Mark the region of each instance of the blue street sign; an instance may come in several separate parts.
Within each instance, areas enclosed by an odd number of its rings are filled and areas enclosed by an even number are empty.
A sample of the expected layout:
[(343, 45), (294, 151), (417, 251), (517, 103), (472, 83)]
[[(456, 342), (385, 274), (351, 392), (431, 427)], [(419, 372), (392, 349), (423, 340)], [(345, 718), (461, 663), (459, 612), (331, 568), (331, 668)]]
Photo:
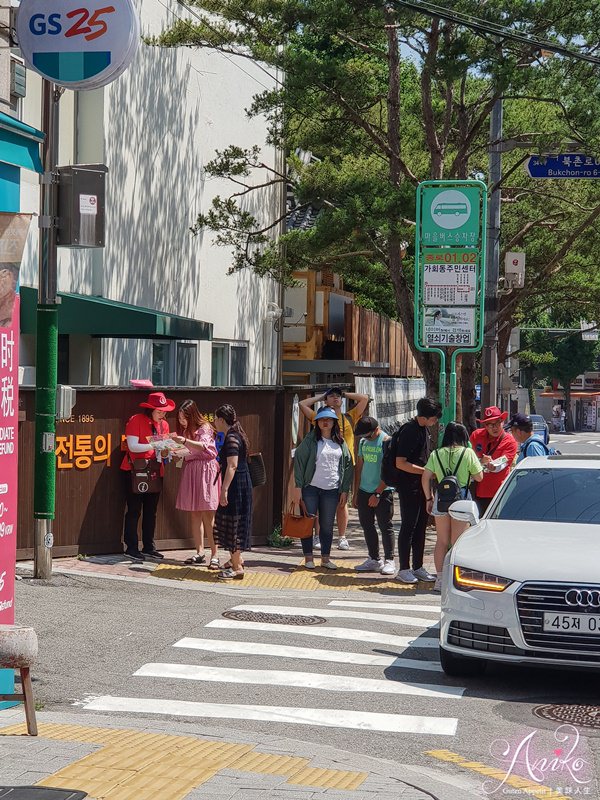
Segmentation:
[(552, 156), (531, 156), (527, 161), (525, 167), (529, 176), (533, 178), (556, 178), (589, 179), (600, 178), (600, 158), (594, 158), (581, 154), (563, 154)]

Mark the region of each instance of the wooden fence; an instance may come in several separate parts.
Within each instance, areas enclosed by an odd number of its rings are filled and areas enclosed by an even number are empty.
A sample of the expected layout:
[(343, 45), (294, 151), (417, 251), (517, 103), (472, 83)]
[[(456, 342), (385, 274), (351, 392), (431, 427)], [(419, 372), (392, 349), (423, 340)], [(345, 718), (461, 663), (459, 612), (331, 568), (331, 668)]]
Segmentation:
[(389, 363), (389, 367), (384, 373), (392, 377), (420, 377), (420, 371), (410, 349), (408, 341), (401, 324), (373, 311), (350, 304), (345, 307), (345, 359), (373, 364)]

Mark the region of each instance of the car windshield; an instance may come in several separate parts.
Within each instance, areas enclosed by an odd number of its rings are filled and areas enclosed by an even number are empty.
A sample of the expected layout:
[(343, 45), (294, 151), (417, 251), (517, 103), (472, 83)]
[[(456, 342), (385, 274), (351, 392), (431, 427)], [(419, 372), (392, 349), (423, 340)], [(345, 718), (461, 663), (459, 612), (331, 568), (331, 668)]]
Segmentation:
[(545, 420), (542, 416), (538, 415), (531, 415), (531, 419), (533, 423), (540, 424), (545, 424)]
[(548, 521), (571, 523), (591, 523), (600, 524), (600, 470), (581, 468), (558, 468), (556, 469), (516, 469), (511, 476), (502, 495), (490, 514), (491, 519), (507, 520)]

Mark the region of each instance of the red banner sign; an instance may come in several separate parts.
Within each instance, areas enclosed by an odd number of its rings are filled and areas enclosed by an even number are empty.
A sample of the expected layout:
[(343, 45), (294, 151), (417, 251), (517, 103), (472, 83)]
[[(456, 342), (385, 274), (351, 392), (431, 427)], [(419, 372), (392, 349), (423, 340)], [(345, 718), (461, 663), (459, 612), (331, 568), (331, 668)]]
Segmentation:
[(17, 503), (18, 452), (18, 373), (19, 307), (18, 280), (21, 261), (31, 217), (26, 215), (0, 213), (0, 624), (14, 623), (14, 596), (16, 553)]

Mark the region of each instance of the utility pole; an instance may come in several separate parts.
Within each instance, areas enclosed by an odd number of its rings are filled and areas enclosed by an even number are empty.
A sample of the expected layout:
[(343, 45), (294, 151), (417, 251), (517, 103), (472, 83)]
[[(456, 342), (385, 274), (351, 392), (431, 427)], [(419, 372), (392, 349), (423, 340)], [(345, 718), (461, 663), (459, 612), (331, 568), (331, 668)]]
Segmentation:
[(46, 136), (43, 146), (43, 167), (40, 208), (39, 263), (39, 277), (36, 344), (35, 441), (34, 468), (34, 578), (50, 579), (52, 571), (53, 522), (55, 514), (55, 486), (56, 478), (55, 445), (58, 335), (57, 259), (57, 219), (56, 169), (58, 160), (59, 102), (63, 89), (44, 78), (42, 96), (42, 129)]
[(491, 112), (490, 127), (489, 180), (491, 187), (497, 187), (491, 194), (489, 202), (487, 249), (487, 265), (484, 312), (484, 342), (482, 354), (482, 408), (497, 404), (498, 350), (498, 336), (497, 323), (500, 244), (501, 192), (499, 184), (502, 173), (502, 147), (501, 143), (503, 127), (503, 99), (497, 99)]

